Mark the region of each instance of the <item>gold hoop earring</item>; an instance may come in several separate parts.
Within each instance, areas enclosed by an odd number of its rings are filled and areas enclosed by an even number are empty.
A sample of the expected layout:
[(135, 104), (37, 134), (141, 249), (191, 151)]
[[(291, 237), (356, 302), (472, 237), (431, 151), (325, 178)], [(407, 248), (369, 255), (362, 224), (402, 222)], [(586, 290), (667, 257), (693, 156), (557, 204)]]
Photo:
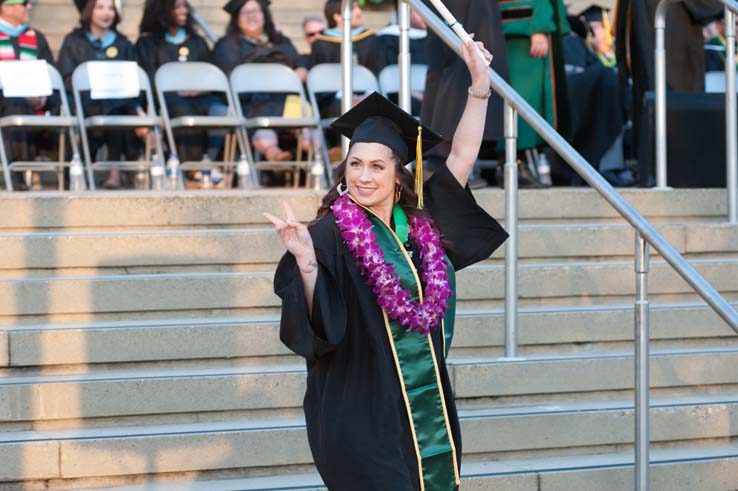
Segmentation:
[(400, 183), (396, 183), (394, 201), (395, 203), (399, 203), (401, 196), (402, 189), (402, 185)]

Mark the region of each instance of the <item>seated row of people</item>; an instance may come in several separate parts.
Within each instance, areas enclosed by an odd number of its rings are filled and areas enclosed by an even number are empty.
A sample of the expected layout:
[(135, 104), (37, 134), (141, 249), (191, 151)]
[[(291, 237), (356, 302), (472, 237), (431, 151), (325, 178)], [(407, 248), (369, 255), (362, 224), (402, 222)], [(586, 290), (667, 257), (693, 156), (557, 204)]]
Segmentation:
[[(174, 61), (201, 61), (215, 64), (228, 74), (239, 64), (259, 62), (281, 63), (295, 70), (304, 82), (308, 69), (317, 64), (340, 61), (341, 1), (328, 0), (324, 10), (328, 28), (313, 18), (312, 52), (301, 56), (289, 38), (278, 30), (266, 0), (230, 0), (224, 7), (230, 18), (225, 34), (211, 50), (205, 39), (196, 32), (191, 9), (186, 0), (147, 0), (139, 29), (140, 36), (135, 45), (117, 30), (121, 19), (113, 0), (74, 0), (80, 14), (79, 26), (64, 39), (56, 64), (70, 91), (72, 73), (81, 63), (94, 60), (137, 61), (153, 82), (156, 71), (163, 64)], [(31, 3), (19, 0), (0, 0), (0, 59), (42, 59), (54, 64), (48, 44), (42, 34), (28, 27)], [(167, 94), (167, 105), (173, 117), (189, 114), (223, 115), (227, 107), (221, 94), (194, 93)], [(362, 26), (362, 12), (355, 3), (352, 20), (357, 61), (377, 73), (388, 63), (375, 34)], [(142, 150), (141, 137), (145, 136), (145, 130), (135, 131), (120, 131), (93, 136), (91, 143), (92, 154), (106, 143), (109, 160), (135, 160)], [(178, 140), (178, 153), (182, 160), (214, 159), (223, 146), (223, 135), (218, 132), (207, 133), (196, 130), (182, 130), (189, 133)], [(83, 101), (86, 114), (136, 114), (145, 111), (139, 100), (92, 100), (87, 96)], [(249, 117), (264, 115), (280, 115), (284, 109), (284, 96), (261, 95), (242, 99), (243, 112)], [(292, 155), (280, 147), (278, 135), (273, 130), (260, 130), (251, 135), (254, 148), (268, 160), (288, 160)], [(1, 114), (14, 114), (53, 111), (59, 100), (40, 98), (13, 100), (4, 97), (0, 104)], [(10, 134), (16, 140), (10, 160), (29, 157), (36, 150), (29, 145), (27, 131)], [(112, 188), (120, 187), (120, 177), (114, 170), (105, 185)]]

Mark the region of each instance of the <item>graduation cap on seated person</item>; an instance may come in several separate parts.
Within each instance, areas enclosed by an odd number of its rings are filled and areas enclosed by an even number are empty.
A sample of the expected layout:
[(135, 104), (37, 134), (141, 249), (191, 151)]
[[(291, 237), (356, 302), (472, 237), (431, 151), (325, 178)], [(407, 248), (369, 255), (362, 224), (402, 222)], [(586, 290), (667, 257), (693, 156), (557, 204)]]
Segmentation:
[(377, 92), (374, 92), (332, 123), (331, 127), (351, 140), (351, 144), (360, 143), (380, 143), (388, 147), (398, 155), (403, 165), (416, 160), (416, 174), (415, 189), (418, 196), (418, 208), (423, 209), (423, 172), (422, 153), (442, 142), (443, 138), (431, 130), (419, 123), (417, 119)]
[(588, 22), (601, 22), (609, 24), (609, 14), (610, 8), (599, 4), (592, 4), (580, 12), (577, 16), (584, 19)]

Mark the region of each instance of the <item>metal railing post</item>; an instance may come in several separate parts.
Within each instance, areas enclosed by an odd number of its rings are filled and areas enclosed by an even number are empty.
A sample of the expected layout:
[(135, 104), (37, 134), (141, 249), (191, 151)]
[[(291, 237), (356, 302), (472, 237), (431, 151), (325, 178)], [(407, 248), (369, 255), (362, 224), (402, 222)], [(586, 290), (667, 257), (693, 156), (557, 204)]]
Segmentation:
[(505, 177), (506, 229), (509, 234), (505, 251), (505, 357), (510, 358), (517, 357), (518, 351), (518, 199), (517, 133), (517, 111), (505, 100), (504, 109), (504, 128), (506, 161), (505, 166)]
[(635, 491), (648, 491), (649, 487), (650, 442), (649, 437), (649, 413), (650, 409), (649, 398), (649, 313), (648, 286), (649, 258), (649, 245), (637, 230), (635, 236), (635, 262), (636, 284), (635, 321), (635, 476)]
[(738, 117), (736, 95), (736, 64), (735, 41), (736, 34), (735, 13), (726, 6), (725, 11), (726, 39), (726, 52), (725, 73), (726, 85), (725, 102), (726, 114), (726, 178), (727, 200), (727, 218), (730, 223), (738, 223), (738, 143), (736, 139), (738, 135)]
[(667, 7), (676, 0), (662, 0), (658, 5), (655, 15), (655, 128), (656, 163), (656, 188), (667, 188), (667, 142), (666, 99), (667, 95), (666, 70), (665, 33)]
[[(341, 102), (342, 114), (347, 112), (352, 108), (353, 94), (353, 82), (352, 77), (353, 57), (352, 34), (352, 12), (353, 0), (342, 0), (342, 23), (343, 21), (341, 52), (342, 78), (342, 98)], [(342, 154), (344, 158), (347, 156), (350, 140), (342, 136)]]
[(411, 58), (410, 51), (410, 39), (409, 35), (410, 25), (410, 8), (404, 0), (398, 0), (398, 20), (400, 31), (398, 62), (400, 79), (398, 99), (399, 106), (407, 112), (411, 114), (410, 73)]

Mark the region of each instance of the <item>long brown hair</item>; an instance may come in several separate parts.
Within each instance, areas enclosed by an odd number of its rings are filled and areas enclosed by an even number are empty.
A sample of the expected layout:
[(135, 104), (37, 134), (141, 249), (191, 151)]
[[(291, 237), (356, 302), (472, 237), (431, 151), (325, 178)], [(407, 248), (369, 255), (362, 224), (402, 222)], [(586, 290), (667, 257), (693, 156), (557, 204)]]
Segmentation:
[[(414, 187), (415, 178), (411, 172), (402, 164), (399, 156), (392, 150), (392, 157), (395, 163), (395, 177), (401, 187), (400, 198), (397, 203), (405, 212), (409, 216), (413, 216), (426, 219), (432, 219), (431, 215), (426, 211), (417, 209), (417, 200), (418, 196)], [(311, 225), (321, 219), (330, 212), (330, 208), (339, 196), (337, 188), (339, 184), (346, 186), (345, 176), (348, 157), (339, 164), (336, 170), (336, 182), (324, 197), (316, 216)]]

